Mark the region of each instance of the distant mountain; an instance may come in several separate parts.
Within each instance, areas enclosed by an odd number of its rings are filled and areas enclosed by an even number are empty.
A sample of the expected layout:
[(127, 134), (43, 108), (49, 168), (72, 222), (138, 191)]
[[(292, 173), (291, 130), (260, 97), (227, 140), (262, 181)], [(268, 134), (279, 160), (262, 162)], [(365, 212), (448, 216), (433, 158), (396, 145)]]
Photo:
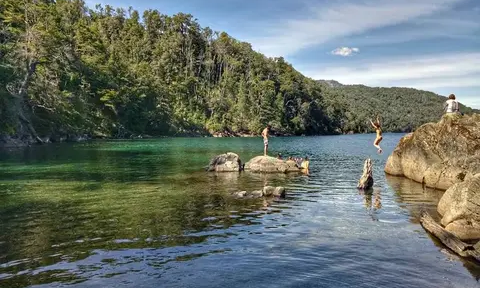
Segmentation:
[(327, 86), (335, 88), (336, 87), (340, 87), (345, 86), (339, 82), (335, 80), (317, 80), (318, 83), (319, 81), (319, 83), (327, 85)]
[[(317, 80), (323, 88), (323, 94), (331, 118), (337, 119), (338, 123), (337, 126), (341, 128), (341, 133), (358, 132), (366, 132), (371, 131), (369, 124), (368, 119), (375, 118), (377, 114), (381, 117), (384, 131), (403, 132), (408, 132), (413, 130), (423, 124), (429, 122), (437, 122), (443, 113), (444, 103), (448, 98), (428, 91), (409, 88), (393, 87), (389, 88), (381, 87), (370, 87), (363, 85), (344, 85), (334, 80)], [(464, 105), (460, 104), (460, 111), (466, 114), (479, 113), (479, 110), (470, 108)]]

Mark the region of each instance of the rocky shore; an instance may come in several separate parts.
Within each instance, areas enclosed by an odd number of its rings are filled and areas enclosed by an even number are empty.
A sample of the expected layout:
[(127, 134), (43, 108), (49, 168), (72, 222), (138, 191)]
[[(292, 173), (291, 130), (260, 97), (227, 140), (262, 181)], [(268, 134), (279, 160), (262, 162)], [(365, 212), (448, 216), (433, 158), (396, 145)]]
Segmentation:
[[(480, 226), (479, 204), (480, 194), (480, 117), (478, 113), (470, 116), (446, 115), (437, 123), (428, 123), (402, 138), (393, 152), (389, 157), (385, 167), (385, 172), (392, 175), (403, 176), (423, 184), (425, 186), (445, 191), (438, 204), (437, 210), (441, 217), (441, 224), (444, 229), (463, 241), (470, 243), (479, 242)], [(472, 246), (479, 248), (479, 244)]]

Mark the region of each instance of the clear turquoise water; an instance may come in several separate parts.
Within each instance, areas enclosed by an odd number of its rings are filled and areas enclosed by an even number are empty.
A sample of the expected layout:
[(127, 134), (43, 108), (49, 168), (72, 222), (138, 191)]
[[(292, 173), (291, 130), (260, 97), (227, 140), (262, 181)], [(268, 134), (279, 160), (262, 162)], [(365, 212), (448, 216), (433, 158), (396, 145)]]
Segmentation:
[[(418, 223), (419, 212), (424, 209), (435, 215), (435, 206), (443, 192), (431, 190), (423, 191), (420, 185), (409, 180), (385, 175), (383, 169), (386, 160), (402, 135), (386, 133), (383, 142), (384, 154), (378, 156), (372, 144), (373, 135), (273, 138), (269, 141), (273, 154), (311, 157), (311, 175), (267, 175), (243, 173), (216, 174), (202, 171), (212, 156), (229, 151), (237, 152), (244, 161), (262, 153), (263, 146), (261, 138), (172, 138), (126, 141), (104, 141), (73, 144), (52, 144), (20, 150), (0, 151), (0, 287), (310, 287), (479, 287), (479, 266), (453, 256), (428, 235)], [(285, 185), (288, 193), (287, 198), (272, 201), (234, 199), (228, 195), (232, 191), (261, 189), (265, 185)], [(355, 188), (366, 157), (372, 157), (374, 164), (375, 189), (372, 194), (359, 193)]]

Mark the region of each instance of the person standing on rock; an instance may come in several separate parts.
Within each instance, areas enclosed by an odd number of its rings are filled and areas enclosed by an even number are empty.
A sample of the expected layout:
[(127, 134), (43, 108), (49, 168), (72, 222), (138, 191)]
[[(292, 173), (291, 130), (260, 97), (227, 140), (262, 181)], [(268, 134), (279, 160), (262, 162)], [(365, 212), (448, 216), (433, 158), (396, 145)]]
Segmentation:
[(271, 128), (271, 125), (268, 124), (266, 128), (263, 130), (261, 134), (263, 138), (264, 144), (264, 156), (267, 156), (268, 148), (268, 140), (269, 132)]
[(459, 113), (459, 103), (455, 100), (456, 98), (454, 94), (450, 94), (448, 97), (448, 100), (445, 102), (444, 109), (447, 114), (454, 113)]

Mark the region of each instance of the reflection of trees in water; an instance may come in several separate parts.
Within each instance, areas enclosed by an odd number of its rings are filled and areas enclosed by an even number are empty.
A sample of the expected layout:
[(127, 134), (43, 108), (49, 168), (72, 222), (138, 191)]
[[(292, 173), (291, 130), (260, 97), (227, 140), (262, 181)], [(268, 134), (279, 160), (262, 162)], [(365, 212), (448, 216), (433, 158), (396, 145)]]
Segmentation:
[[(175, 174), (165, 177), (160, 181), (137, 181), (128, 183), (101, 181), (50, 181), (49, 177), (44, 181), (39, 180), (31, 181), (27, 184), (22, 180), (4, 182), (1, 188), (16, 193), (0, 193), (0, 199), (4, 200), (0, 216), (2, 232), (0, 236), (0, 263), (7, 263), (14, 260), (25, 259), (25, 263), (10, 267), (0, 267), (0, 273), (12, 274), (29, 269), (33, 270), (66, 260), (75, 261), (87, 258), (95, 249), (106, 250), (145, 248), (161, 248), (175, 246), (183, 246), (204, 242), (211, 238), (228, 237), (235, 231), (228, 231), (232, 226), (258, 224), (258, 219), (266, 212), (259, 212), (270, 205), (272, 199), (237, 200), (230, 196), (230, 191), (251, 190), (260, 190), (265, 184), (272, 185), (285, 183), (289, 176), (273, 174), (229, 173), (208, 173), (200, 171), (188, 174)], [(8, 283), (32, 283), (36, 283), (35, 279), (45, 277), (43, 273), (33, 276), (28, 273), (11, 278)], [(48, 255), (59, 255), (52, 258)]]

